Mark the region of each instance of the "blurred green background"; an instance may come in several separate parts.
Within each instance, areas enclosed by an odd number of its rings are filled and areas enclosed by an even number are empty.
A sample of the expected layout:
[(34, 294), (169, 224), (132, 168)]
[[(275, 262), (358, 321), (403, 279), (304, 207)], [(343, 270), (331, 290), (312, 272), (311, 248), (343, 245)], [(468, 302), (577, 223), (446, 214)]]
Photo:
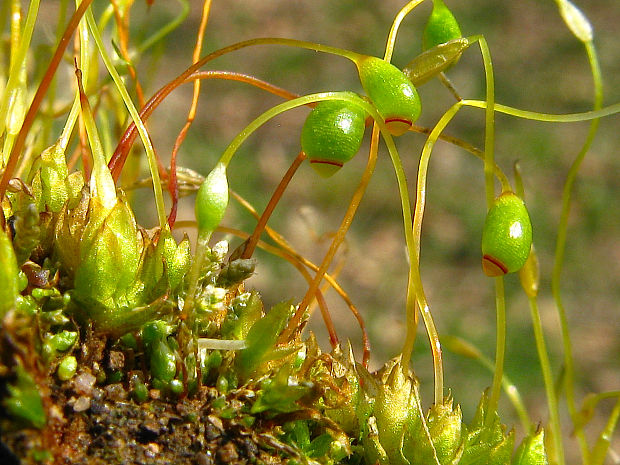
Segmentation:
[[(571, 327), (578, 377), (578, 400), (586, 393), (620, 388), (620, 240), (620, 161), (618, 151), (620, 116), (606, 118), (576, 182), (563, 280), (563, 294)], [(440, 334), (463, 336), (493, 358), (495, 328), (493, 283), (481, 273), (479, 244), (485, 212), (482, 163), (457, 147), (439, 142), (431, 159), (422, 248), (422, 278)], [(465, 35), (484, 34), (490, 44), (495, 72), (497, 102), (550, 114), (588, 111), (592, 105), (592, 80), (583, 46), (567, 30), (552, 0), (449, 0)], [(372, 367), (376, 368), (400, 350), (404, 334), (404, 304), (407, 266), (400, 208), (393, 170), (383, 146), (376, 172), (348, 237), (345, 267), (339, 280), (367, 320), (372, 346)], [(243, 40), (267, 35), (309, 40), (381, 56), (391, 22), (404, 0), (355, 1), (351, 0), (214, 0), (207, 30), (204, 52)], [(561, 371), (560, 329), (549, 287), (562, 187), (566, 174), (587, 133), (588, 123), (564, 124), (540, 123), (497, 115), (496, 160), (508, 174), (516, 160), (520, 160), (542, 273), (540, 306), (555, 375)], [(306, 164), (295, 177), (270, 223), (307, 257), (319, 263), (329, 243), (319, 238), (336, 230), (365, 165), (365, 149), (332, 179), (320, 179)], [(180, 165), (207, 173), (236, 132), (280, 99), (241, 83), (208, 81), (203, 84), (198, 116), (181, 151)], [(215, 60), (208, 68), (248, 73), (298, 93), (348, 89), (362, 91), (353, 64), (341, 58), (279, 46), (257, 46)], [(299, 149), (299, 131), (308, 110), (299, 109), (271, 121), (245, 143), (229, 168), (230, 186), (262, 210), (280, 178)], [(515, 276), (506, 278), (509, 334), (506, 372), (520, 389), (535, 421), (546, 421), (544, 394), (531, 328), (528, 305)], [(592, 0), (578, 2), (593, 24), (604, 79), (606, 104), (620, 102), (620, 1)], [(190, 64), (201, 8), (200, 1), (192, 1), (190, 18), (165, 41), (158, 67), (144, 61), (137, 71), (152, 93)], [(261, 292), (267, 305), (304, 296), (305, 282), (289, 264), (258, 251), (260, 263), (251, 284)], [(445, 352), (446, 383), (469, 419), (482, 390), (491, 384), (491, 374), (473, 361)], [(191, 86), (185, 86), (168, 99), (151, 119), (151, 132), (161, 157), (166, 159), (191, 101)], [(485, 82), (479, 49), (471, 47), (448, 74), (464, 98), (483, 98)], [(393, 63), (402, 67), (420, 51), (422, 29), (431, 8), (427, 1), (404, 20), (396, 45)], [(417, 124), (432, 127), (454, 100), (436, 79), (420, 88), (424, 113)], [(463, 109), (446, 132), (482, 148), (484, 117), (482, 110)], [(330, 292), (327, 298), (341, 339), (350, 338), (359, 355), (359, 328), (342, 301)], [(396, 141), (407, 170), (410, 186), (415, 185), (416, 167), (425, 136), (411, 133)], [(168, 19), (179, 10), (176, 2), (158, 0), (136, 24), (135, 38)], [(426, 339), (421, 328), (413, 365), (428, 403), (432, 386), (431, 363)], [(224, 224), (251, 232), (255, 221), (238, 205), (232, 205)], [(310, 324), (327, 350), (326, 332), (317, 313)], [(192, 219), (192, 198), (184, 199), (178, 219)], [(501, 415), (508, 424), (516, 422), (512, 409), (504, 398)], [(151, 193), (145, 190), (137, 200), (151, 205)], [(612, 404), (608, 401), (600, 406), (600, 413), (609, 413)], [(139, 18), (146, 6), (137, 4), (134, 19)], [(145, 225), (155, 225), (152, 217), (141, 217)], [(594, 419), (598, 431), (606, 415)]]

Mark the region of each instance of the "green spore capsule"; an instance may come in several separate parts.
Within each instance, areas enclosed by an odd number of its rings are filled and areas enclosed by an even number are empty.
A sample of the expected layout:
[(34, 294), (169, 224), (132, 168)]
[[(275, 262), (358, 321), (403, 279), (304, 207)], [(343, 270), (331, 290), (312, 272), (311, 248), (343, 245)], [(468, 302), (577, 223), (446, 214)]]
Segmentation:
[(364, 135), (366, 114), (362, 108), (341, 100), (329, 100), (320, 102), (307, 117), (301, 132), (301, 147), (308, 157), (311, 165), (320, 176), (327, 177), (331, 176), (337, 171), (359, 151)]
[(427, 50), (433, 47), (461, 37), (462, 35), (458, 22), (442, 0), (433, 0), (433, 9), (430, 17), (425, 27), (423, 34), (423, 50)]
[(492, 208), (488, 211), (482, 235), (482, 264), (485, 275), (494, 277), (517, 271), (523, 267), (530, 253), (532, 242), (532, 227), (528, 212), (523, 201), (513, 192), (507, 191), (497, 197)]
[(403, 72), (389, 62), (376, 57), (366, 57), (357, 62), (361, 84), (379, 113), (383, 118), (389, 132), (395, 136), (401, 135), (407, 132), (420, 115), (421, 109), (421, 102), (415, 87)]
[(209, 174), (198, 190), (195, 203), (195, 213), (199, 231), (202, 234), (210, 234), (215, 230), (221, 221), (225, 213), (228, 202), (228, 186), (226, 172), (226, 166), (222, 163), (218, 163), (214, 169)]

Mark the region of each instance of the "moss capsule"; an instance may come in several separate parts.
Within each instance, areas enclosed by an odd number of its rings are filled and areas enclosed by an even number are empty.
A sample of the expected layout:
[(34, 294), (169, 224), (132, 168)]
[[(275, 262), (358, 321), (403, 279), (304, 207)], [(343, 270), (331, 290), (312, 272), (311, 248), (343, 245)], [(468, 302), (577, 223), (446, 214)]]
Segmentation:
[(341, 100), (329, 100), (320, 102), (307, 117), (301, 132), (301, 147), (308, 157), (311, 165), (321, 176), (328, 177), (332, 175), (338, 170), (359, 151), (364, 134), (366, 114), (362, 108)]
[(219, 163), (209, 174), (198, 190), (195, 203), (195, 213), (199, 231), (201, 233), (212, 233), (217, 228), (225, 213), (228, 202), (228, 187), (225, 164)]
[(433, 9), (430, 17), (425, 27), (423, 34), (423, 49), (427, 50), (433, 47), (461, 37), (462, 35), (459, 25), (452, 13), (447, 7), (442, 0), (433, 0)]
[(484, 226), (482, 238), (482, 251), (483, 255), (482, 264), (485, 274), (489, 276), (498, 276), (517, 271), (524, 265), (530, 253), (532, 241), (532, 227), (528, 212), (523, 201), (515, 194), (511, 192), (504, 192), (496, 199), (492, 208), (488, 211)]
[(419, 117), (421, 110), (421, 102), (415, 87), (403, 72), (393, 65), (382, 59), (375, 57), (366, 57), (357, 63), (361, 84), (379, 113), (383, 118), (390, 133), (395, 136), (404, 134)]
[(464, 50), (468, 48), (472, 43), (468, 38), (457, 38), (433, 47), (425, 51), (413, 59), (408, 65), (403, 68), (403, 72), (411, 81), (416, 86), (421, 85), (433, 78), (450, 67), (458, 61)]

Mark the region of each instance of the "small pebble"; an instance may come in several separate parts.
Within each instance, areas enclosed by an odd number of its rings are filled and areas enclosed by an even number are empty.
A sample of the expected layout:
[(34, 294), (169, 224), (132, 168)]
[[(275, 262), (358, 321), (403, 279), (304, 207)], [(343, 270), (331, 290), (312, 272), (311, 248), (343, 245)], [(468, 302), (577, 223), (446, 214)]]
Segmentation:
[(109, 370), (120, 370), (124, 368), (125, 362), (125, 353), (118, 351), (112, 351), (109, 353), (108, 366)]
[(87, 372), (83, 372), (76, 376), (73, 381), (73, 388), (76, 393), (82, 395), (91, 395), (93, 387), (97, 379), (92, 374)]
[(201, 452), (197, 453), (195, 457), (195, 464), (198, 465), (213, 465), (214, 462), (212, 457), (210, 451), (205, 452), (207, 453)]
[(212, 415), (208, 415), (208, 419), (211, 424), (221, 431), (223, 432), (224, 428), (222, 421), (219, 417)]
[(122, 384), (118, 383), (116, 384), (111, 384), (105, 387), (104, 389), (106, 393), (107, 398), (114, 401), (122, 401), (127, 399), (127, 393), (124, 388)]
[(158, 444), (154, 443), (150, 443), (146, 446), (145, 451), (145, 456), (149, 458), (153, 458), (157, 456), (158, 453), (159, 455), (160, 449), (160, 448)]
[(217, 456), (218, 460), (225, 463), (229, 463), (235, 461), (239, 458), (236, 450), (232, 442), (229, 442), (217, 450)]
[(84, 396), (80, 396), (75, 402), (73, 406), (73, 410), (76, 412), (81, 412), (85, 411), (89, 409), (91, 404), (91, 400), (90, 397)]

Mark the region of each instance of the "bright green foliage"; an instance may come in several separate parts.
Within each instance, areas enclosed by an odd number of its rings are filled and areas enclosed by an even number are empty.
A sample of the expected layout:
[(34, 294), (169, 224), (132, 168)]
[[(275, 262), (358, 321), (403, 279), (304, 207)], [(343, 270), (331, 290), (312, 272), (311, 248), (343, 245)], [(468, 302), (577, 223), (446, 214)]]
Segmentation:
[(423, 34), (423, 50), (427, 50), (433, 47), (461, 37), (461, 31), (458, 23), (452, 13), (442, 0), (433, 0), (433, 9), (430, 17), (425, 27)]
[(57, 352), (64, 352), (70, 349), (76, 342), (79, 334), (75, 331), (63, 330), (56, 333), (50, 333), (44, 337), (42, 345), (42, 353), (45, 359), (49, 360), (56, 355)]
[(14, 208), (13, 235), (13, 246), (18, 266), (19, 266), (29, 259), (34, 249), (40, 244), (41, 236), (41, 224), (39, 212), (32, 197), (26, 193), (20, 191), (14, 196), (12, 204)]
[(415, 87), (403, 72), (390, 63), (379, 58), (370, 56), (364, 58), (357, 63), (361, 84), (380, 114), (383, 118), (388, 129), (393, 135), (400, 135), (406, 132), (419, 117), (421, 110), (421, 102)]
[(328, 177), (332, 175), (348, 161), (359, 151), (364, 135), (366, 114), (362, 108), (348, 102), (340, 100), (321, 101), (310, 113), (306, 119), (301, 134), (301, 147), (308, 157), (312, 167), (323, 177)]
[(298, 382), (294, 377), (290, 376), (290, 369), (284, 366), (278, 373), (262, 382), (259, 389), (256, 402), (252, 405), (251, 412), (253, 414), (268, 411), (275, 413), (287, 413), (299, 410), (299, 406), (296, 402), (303, 397), (311, 393), (313, 384), (305, 382)]
[[(324, 433), (317, 436), (312, 430), (316, 428), (315, 422), (304, 420), (297, 420), (282, 425), (285, 432), (283, 439), (286, 443), (294, 445), (308, 457), (312, 459), (318, 460), (322, 463), (337, 463), (351, 453), (347, 451), (348, 447), (343, 447), (330, 433)], [(313, 440), (311, 436), (315, 436)]]
[(421, 417), (421, 411), (417, 387), (412, 379), (404, 374), (400, 362), (386, 368), (387, 374), (384, 378), (384, 382), (380, 382), (378, 386), (378, 392), (375, 399), (372, 416), (369, 420), (369, 433), (365, 440), (366, 456), (369, 463), (388, 463), (392, 465), (408, 465), (409, 461), (403, 454), (403, 439), (406, 429), (418, 423)]
[(515, 465), (548, 465), (548, 462), (545, 450), (544, 441), (544, 431), (540, 427), (537, 431), (527, 436), (516, 451), (512, 464)]
[(219, 162), (209, 174), (201, 185), (196, 195), (195, 206), (195, 214), (198, 225), (199, 232), (202, 234), (210, 234), (216, 229), (225, 214), (228, 202), (228, 184), (226, 174), (226, 166)]
[(0, 319), (11, 309), (15, 307), (20, 288), (17, 261), (11, 241), (5, 231), (0, 228), (0, 283), (3, 283), (0, 286)]
[(161, 269), (158, 267), (155, 274), (151, 279), (160, 279), (164, 273), (164, 268), (167, 276), (168, 290), (175, 290), (179, 285), (189, 269), (191, 262), (191, 246), (187, 235), (178, 245), (168, 229), (161, 231), (158, 239), (155, 256), (162, 265)]
[(9, 396), (5, 398), (3, 402), (9, 414), (19, 419), (24, 421), (37, 428), (43, 428), (47, 421), (41, 397), (37, 386), (30, 374), (20, 365), (17, 365), (16, 371), (17, 377), (16, 383), (7, 385)]
[(163, 320), (157, 320), (145, 324), (142, 329), (142, 340), (144, 344), (146, 354), (149, 360), (151, 374), (156, 378), (165, 383), (172, 381), (176, 373), (176, 356), (175, 351), (170, 345), (167, 337), (171, 329)]
[(113, 329), (123, 319), (122, 310), (128, 303), (125, 294), (134, 283), (139, 267), (142, 245), (142, 240), (138, 233), (133, 213), (125, 202), (119, 200), (110, 211), (100, 206), (96, 198), (91, 198), (90, 217), (82, 235), (79, 245), (80, 251), (80, 263), (76, 270), (74, 298), (83, 306), (89, 308), (88, 315), (101, 330)]
[(524, 265), (530, 253), (532, 242), (532, 227), (528, 212), (523, 201), (515, 194), (511, 192), (504, 192), (495, 201), (493, 206), (488, 211), (483, 230), (482, 241), (483, 267), (485, 273), (489, 276), (496, 276), (517, 271)]
[(84, 183), (83, 175), (80, 171), (76, 171), (70, 174), (67, 167), (64, 149), (59, 140), (55, 144), (49, 147), (42, 152), (39, 159), (40, 167), (33, 178), (32, 187), (35, 196), (38, 200), (38, 207), (39, 211), (45, 211), (46, 208), (53, 212), (59, 212), (68, 200), (71, 208), (79, 199), (79, 195)]
[(275, 306), (262, 318), (255, 322), (249, 331), (246, 338), (247, 348), (239, 352), (235, 361), (237, 369), (241, 378), (246, 379), (254, 373), (259, 370), (262, 364), (267, 361), (276, 359), (291, 353), (291, 349), (286, 347), (279, 349), (274, 346), (279, 335), (285, 327), (289, 319), (292, 315), (294, 307), (288, 302), (283, 302)]
[[(314, 370), (313, 381), (319, 383), (329, 380), (338, 390), (326, 390), (323, 399), (325, 406), (324, 413), (339, 425), (342, 430), (353, 437), (357, 437), (364, 428), (372, 407), (362, 389), (352, 349), (349, 345), (349, 349), (345, 356), (338, 346), (331, 354), (331, 363), (327, 365), (317, 365)], [(314, 343), (312, 339), (307, 343), (311, 348)]]
[(261, 317), (263, 313), (262, 301), (256, 291), (252, 291), (238, 296), (233, 300), (231, 308), (227, 314), (225, 320), (222, 324), (222, 337), (225, 339), (236, 339), (241, 340), (246, 338), (251, 328)]
[(142, 303), (152, 302), (163, 294), (176, 290), (181, 283), (191, 264), (191, 253), (189, 240), (186, 235), (181, 242), (177, 244), (170, 231), (166, 229), (158, 232), (152, 241), (147, 240), (142, 254), (139, 272), (130, 290), (126, 292), (127, 300), (131, 302)]
[[(436, 456), (441, 464), (454, 463), (458, 462), (463, 451), (462, 442), (462, 437), (464, 426), (462, 423), (462, 414), (459, 406), (453, 407), (453, 402), (451, 398), (446, 398), (443, 403), (433, 405), (430, 410), (427, 416), (427, 424), (429, 433), (432, 441)], [(412, 453), (417, 452), (412, 443)], [(418, 463), (424, 463), (422, 460)]]
[(441, 404), (433, 405), (425, 415), (422, 411), (417, 381), (404, 374), (400, 363), (387, 364), (377, 380), (370, 383), (365, 382), (365, 389), (372, 412), (363, 431), (362, 438), (367, 463), (378, 463), (382, 465), (407, 465), (448, 464), (471, 465), (478, 464), (507, 465), (511, 463), (515, 465), (546, 464), (546, 461), (535, 462), (545, 457), (544, 445), (540, 436), (527, 437), (515, 460), (511, 462), (514, 446), (514, 431), (507, 433), (496, 412), (487, 418), (487, 396), (483, 396), (475, 416), (470, 425), (463, 424), (460, 406), (453, 406), (452, 398), (446, 398)]
[(191, 264), (191, 253), (189, 241), (186, 237), (178, 245), (169, 230), (159, 231), (152, 240), (146, 232), (138, 229), (133, 212), (122, 195), (110, 210), (106, 208), (84, 191), (83, 198), (71, 211), (65, 206), (59, 215), (55, 228), (55, 250), (64, 269), (70, 276), (74, 276), (74, 288), (72, 295), (76, 304), (74, 309), (80, 320), (90, 319), (98, 330), (120, 334), (138, 327), (162, 311), (161, 297), (178, 289)]
[(487, 407), (488, 399), (485, 393), (480, 402), (477, 410), (472, 422), (468, 425), (464, 439), (464, 449), (459, 465), (470, 465), (484, 463), (492, 465), (506, 465), (510, 463), (514, 445), (514, 431), (510, 431), (507, 435), (496, 412), (492, 413), (491, 421), (487, 421)]

